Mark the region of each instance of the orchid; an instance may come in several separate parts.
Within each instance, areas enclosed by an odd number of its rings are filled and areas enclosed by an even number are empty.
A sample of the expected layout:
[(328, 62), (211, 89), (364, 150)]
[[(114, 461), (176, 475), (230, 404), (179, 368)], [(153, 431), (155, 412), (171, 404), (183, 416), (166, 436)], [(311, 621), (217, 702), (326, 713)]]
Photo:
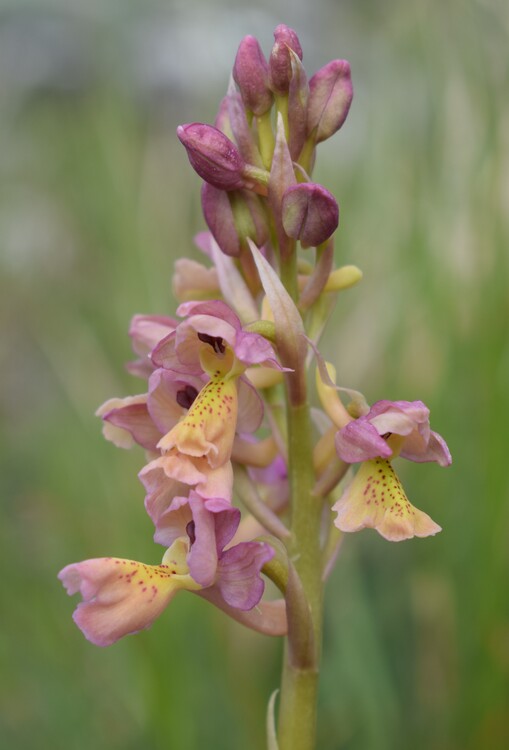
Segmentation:
[(442, 436), (430, 430), (429, 419), (429, 409), (420, 401), (379, 401), (372, 406), (367, 413), (351, 421), (338, 431), (335, 437), (336, 450), (342, 460), (349, 463), (363, 462), (355, 477), (333, 508), (338, 514), (334, 524), (342, 531), (356, 531), (367, 527), (376, 529), (382, 536), (391, 541), (400, 541), (414, 536), (423, 537), (436, 534), (441, 529), (428, 515), (417, 509), (409, 502), (389, 459), (399, 456), (418, 462), (434, 461), (443, 467), (451, 464), (451, 454)]
[[(233, 537), (240, 521), (240, 512), (221, 498), (205, 499), (192, 491), (188, 499), (175, 498), (166, 518), (165, 536), (169, 544), (160, 565), (148, 565), (135, 561), (108, 557), (88, 560), (66, 566), (58, 575), (70, 595), (80, 591), (83, 599), (75, 611), (74, 620), (89, 641), (100, 646), (110, 645), (122, 637), (149, 627), (168, 605), (178, 591), (183, 590), (199, 593), (206, 589), (215, 589), (217, 598), (226, 606), (241, 610), (250, 610), (258, 604), (263, 594), (264, 584), (259, 574), (263, 566), (275, 553), (268, 544), (261, 542), (246, 542), (224, 549)], [(214, 599), (214, 591), (208, 591), (208, 597)]]
[[(148, 383), (135, 395), (107, 400), (98, 410), (105, 438), (120, 448), (144, 447), (146, 462), (137, 475), (145, 491), (144, 507), (154, 526), (154, 541), (166, 548), (161, 565), (150, 565), (118, 558), (97, 558), (68, 565), (58, 574), (70, 594), (82, 593), (73, 619), (90, 641), (103, 647), (150, 626), (181, 589), (199, 595), (235, 620), (264, 634), (287, 636), (276, 731), (274, 699), (268, 704), (269, 748), (279, 750), (311, 750), (315, 747), (316, 703), (322, 633), (324, 582), (338, 558), (340, 533), (372, 527), (389, 541), (434, 535), (441, 527), (410, 503), (391, 463), (397, 458), (448, 466), (452, 459), (445, 440), (430, 428), (428, 408), (420, 401), (379, 401), (369, 407), (361, 392), (336, 384), (336, 370), (322, 354), (320, 340), (338, 296), (361, 281), (362, 270), (348, 263), (335, 268), (334, 234), (339, 224), (340, 208), (334, 195), (312, 177), (318, 147), (344, 125), (353, 96), (350, 65), (340, 58), (327, 63), (308, 80), (298, 33), (280, 23), (267, 59), (257, 39), (249, 35), (240, 42), (231, 80), (213, 124), (195, 122), (179, 126), (176, 133), (201, 180), (201, 204), (208, 231), (196, 234), (195, 243), (204, 255), (204, 264), (186, 257), (176, 261), (172, 287), (179, 302), (175, 318), (164, 315), (135, 315), (129, 331), (136, 358), (127, 369)], [(313, 407), (308, 369), (313, 356), (317, 364), (316, 394), (322, 408)], [(271, 580), (284, 598), (265, 601), (263, 575)], [(361, 464), (353, 477), (349, 468)]]
[(235, 357), (231, 364), (238, 372), (250, 366), (261, 365), (281, 369), (272, 345), (264, 336), (246, 329), (235, 312), (222, 300), (194, 301), (181, 304), (177, 309), (177, 315), (187, 318), (156, 345), (152, 352), (151, 358), (155, 365), (169, 369), (197, 373), (203, 372), (203, 362), (201, 358), (205, 345), (211, 349), (218, 360), (232, 352)]
[[(350, 422), (336, 434), (336, 446), (339, 457), (350, 464), (378, 457), (392, 458), (395, 454), (412, 461), (419, 462), (435, 461), (441, 466), (448, 466), (452, 459), (448, 448), (443, 438), (429, 428), (429, 410), (422, 401), (379, 401), (374, 404), (367, 413)], [(397, 441), (391, 436), (398, 436)]]

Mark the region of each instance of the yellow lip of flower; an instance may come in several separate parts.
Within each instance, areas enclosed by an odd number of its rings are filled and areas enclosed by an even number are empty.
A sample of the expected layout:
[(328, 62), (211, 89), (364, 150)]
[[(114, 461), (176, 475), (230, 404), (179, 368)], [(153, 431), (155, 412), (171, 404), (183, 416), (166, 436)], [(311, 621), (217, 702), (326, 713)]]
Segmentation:
[(224, 371), (234, 360), (233, 353), (231, 357), (227, 357), (223, 367), (218, 366), (207, 383), (200, 392), (188, 412), (158, 443), (158, 447), (164, 454), (174, 449), (181, 453), (194, 457), (206, 457), (211, 468), (216, 468), (230, 459), (237, 421), (238, 403), (236, 376), (231, 376), (231, 370)]
[(187, 556), (189, 552), (189, 539), (184, 537), (178, 537), (166, 551), (163, 557), (161, 565), (157, 568), (162, 569), (170, 575), (174, 588), (180, 588), (188, 590), (198, 590), (203, 587), (193, 579), (190, 574), (187, 562)]
[(374, 528), (385, 538), (390, 541), (399, 541), (417, 536), (422, 537), (436, 534), (442, 529), (425, 513), (417, 509), (410, 503), (398, 478), (390, 462), (380, 457), (363, 463), (351, 483), (333, 507), (338, 514), (334, 524), (342, 531), (353, 532), (366, 528)]

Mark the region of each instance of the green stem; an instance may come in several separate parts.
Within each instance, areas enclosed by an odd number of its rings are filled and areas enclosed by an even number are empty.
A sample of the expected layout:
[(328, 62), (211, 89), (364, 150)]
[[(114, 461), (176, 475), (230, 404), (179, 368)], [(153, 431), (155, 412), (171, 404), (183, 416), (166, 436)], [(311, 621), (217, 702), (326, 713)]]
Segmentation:
[(265, 169), (270, 171), (274, 149), (275, 139), (272, 127), (271, 116), (271, 109), (268, 112), (257, 118), (257, 122), (259, 145), (260, 152)]
[(280, 699), (278, 738), (280, 750), (311, 750), (315, 747), (317, 690), (318, 684), (318, 666), (321, 647), (322, 612), (322, 558), (319, 541), (322, 504), (312, 494), (314, 479), (312, 459), (311, 428), (308, 403), (296, 405), (288, 403), (288, 431), (289, 467), (292, 503), (291, 512), (292, 545), (289, 552), (299, 576), (310, 607), (315, 655), (313, 663), (304, 667), (295, 663), (287, 643), (285, 650)]
[[(301, 372), (286, 374), (288, 454), (291, 507), (291, 540), (288, 546), (288, 553), (302, 584), (303, 593), (309, 605), (311, 630), (308, 641), (312, 644), (312, 658), (302, 664), (295, 657), (295, 651), (286, 642), (280, 696), (278, 734), (279, 750), (311, 750), (315, 749), (318, 670), (321, 647), (323, 585), (322, 580), (322, 553), (320, 547), (320, 536), (322, 501), (313, 495), (314, 482), (312, 432), (309, 406), (305, 389), (293, 387), (292, 379), (303, 380)], [(293, 252), (281, 256), (281, 278), (285, 287), (293, 299), (297, 300), (297, 254), (294, 247)], [(295, 625), (292, 621), (292, 616), (299, 617), (298, 611), (294, 613), (287, 599), (287, 610), (290, 632)]]

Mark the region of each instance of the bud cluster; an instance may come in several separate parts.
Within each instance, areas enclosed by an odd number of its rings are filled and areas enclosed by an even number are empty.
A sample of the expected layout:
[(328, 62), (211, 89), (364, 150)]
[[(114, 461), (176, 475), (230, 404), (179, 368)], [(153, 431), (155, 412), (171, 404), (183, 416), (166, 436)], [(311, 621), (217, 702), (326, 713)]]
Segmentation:
[(251, 239), (258, 247), (279, 245), (282, 252), (290, 251), (295, 240), (299, 240), (303, 247), (318, 247), (327, 241), (338, 226), (339, 210), (335, 198), (322, 186), (311, 181), (316, 146), (334, 134), (346, 119), (353, 95), (349, 64), (344, 60), (333, 60), (319, 70), (308, 80), (302, 64), (303, 52), (296, 32), (282, 23), (274, 31), (274, 44), (267, 60), (255, 36), (246, 36), (239, 45), (232, 72), (232, 82), (222, 102), (214, 125), (195, 123), (181, 125), (176, 133), (186, 149), (191, 165), (204, 181), (202, 203), (205, 220), (215, 240), (226, 255), (240, 257)]

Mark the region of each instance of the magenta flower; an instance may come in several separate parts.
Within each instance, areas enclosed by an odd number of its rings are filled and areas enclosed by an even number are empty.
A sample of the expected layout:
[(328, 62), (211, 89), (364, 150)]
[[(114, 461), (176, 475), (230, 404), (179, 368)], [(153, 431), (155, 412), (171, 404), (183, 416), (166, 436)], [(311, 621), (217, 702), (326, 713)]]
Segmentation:
[(166, 527), (166, 538), (171, 541), (161, 565), (151, 566), (135, 561), (112, 558), (99, 558), (68, 565), (58, 575), (70, 595), (79, 591), (83, 599), (74, 612), (74, 620), (89, 641), (100, 646), (110, 645), (122, 637), (150, 627), (178, 591), (183, 589), (197, 593), (204, 592), (207, 598), (220, 606), (246, 611), (251, 609), (259, 603), (264, 591), (264, 583), (260, 575), (263, 565), (273, 557), (274, 551), (267, 543), (247, 542), (225, 549), (239, 526), (240, 512), (221, 498), (205, 499), (192, 491), (189, 499), (175, 498), (171, 512), (172, 516)]
[[(430, 429), (429, 418), (429, 410), (422, 401), (399, 401), (393, 402), (384, 400), (374, 403), (368, 413), (350, 422), (336, 434), (336, 447), (339, 457), (347, 463), (353, 463), (378, 457), (391, 458), (394, 454), (394, 446), (398, 455), (409, 460), (417, 462), (427, 462), (434, 461), (443, 466), (449, 465), (452, 460), (447, 444), (441, 436)], [(393, 436), (401, 436), (400, 440), (387, 440)]]

